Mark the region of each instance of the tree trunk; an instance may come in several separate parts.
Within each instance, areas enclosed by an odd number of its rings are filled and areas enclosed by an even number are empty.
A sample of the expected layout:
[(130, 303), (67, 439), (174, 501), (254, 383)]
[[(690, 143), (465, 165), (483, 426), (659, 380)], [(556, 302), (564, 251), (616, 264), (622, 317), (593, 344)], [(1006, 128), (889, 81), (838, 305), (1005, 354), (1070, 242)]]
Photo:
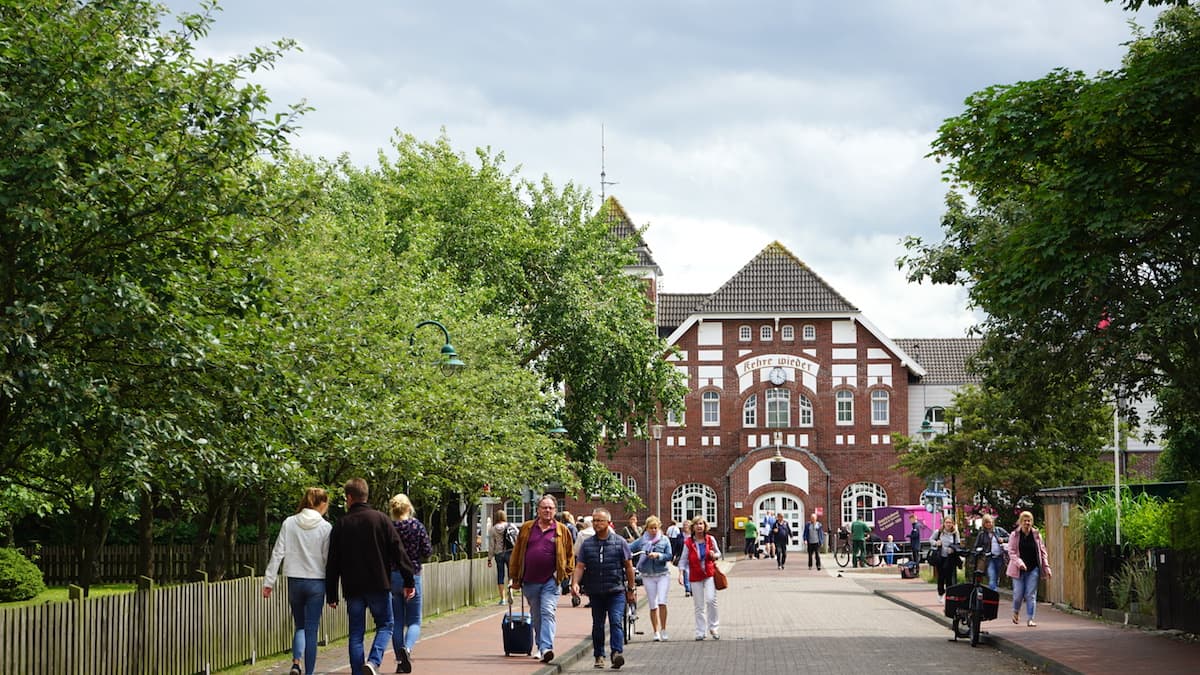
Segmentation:
[(202, 571), (207, 571), (210, 549), (211, 530), (219, 508), (219, 491), (212, 486), (211, 482), (205, 480), (205, 489), (207, 503), (205, 508), (199, 515), (199, 520), (196, 533), (193, 541), (192, 556), (189, 567), (191, 574), (196, 574)]
[(259, 491), (256, 503), (256, 530), (257, 534), (256, 545), (256, 556), (255, 567), (258, 574), (264, 574), (270, 551), (270, 545), (268, 523), (268, 499), (264, 491)]
[(240, 490), (230, 501), (230, 505), (226, 512), (226, 524), (222, 541), (222, 556), (224, 561), (222, 578), (236, 578), (240, 575), (240, 571), (237, 567), (239, 562), (236, 558), (235, 549), (238, 536), (239, 512), (237, 506), (241, 501), (241, 495)]
[(137, 574), (151, 579), (155, 578), (155, 572), (153, 554), (153, 548), (154, 538), (153, 533), (154, 515), (153, 494), (148, 490), (140, 490), (139, 495), (139, 516), (137, 526), (138, 549)]
[(214, 515), (214, 530), (212, 534), (212, 542), (211, 553), (207, 570), (210, 582), (223, 580), (226, 561), (224, 553), (225, 538), (228, 524), (227, 519), (229, 504), (227, 497), (223, 496), (218, 501)]
[(84, 590), (86, 596), (95, 580), (95, 572), (100, 550), (103, 546), (111, 520), (109, 514), (105, 511), (103, 499), (98, 486), (94, 486), (92, 492), (92, 500), (90, 506), (84, 510), (79, 519), (81, 527), (81, 555), (79, 575), (79, 584)]

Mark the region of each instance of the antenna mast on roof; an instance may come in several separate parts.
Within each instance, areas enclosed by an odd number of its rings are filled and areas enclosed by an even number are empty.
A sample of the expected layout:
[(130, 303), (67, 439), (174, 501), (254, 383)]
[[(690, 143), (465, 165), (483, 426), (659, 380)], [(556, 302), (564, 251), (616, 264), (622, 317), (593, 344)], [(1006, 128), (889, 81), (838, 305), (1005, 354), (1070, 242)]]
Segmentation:
[(601, 162), (602, 166), (600, 176), (601, 198), (601, 203), (603, 204), (605, 200), (605, 192), (606, 186), (619, 184), (615, 182), (606, 181), (605, 162), (604, 126), (602, 123), (601, 132)]

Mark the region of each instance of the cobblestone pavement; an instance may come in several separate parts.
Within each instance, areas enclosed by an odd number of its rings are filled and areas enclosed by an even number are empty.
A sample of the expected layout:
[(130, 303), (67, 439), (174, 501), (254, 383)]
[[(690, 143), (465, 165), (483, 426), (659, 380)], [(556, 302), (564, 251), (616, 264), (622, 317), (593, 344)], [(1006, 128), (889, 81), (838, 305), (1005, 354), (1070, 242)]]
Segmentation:
[[(1020, 660), (989, 647), (971, 649), (968, 642), (951, 643), (949, 629), (912, 610), (880, 596), (850, 573), (838, 577), (838, 570), (810, 571), (793, 562), (794, 569), (779, 571), (772, 560), (748, 560), (732, 565), (729, 588), (718, 593), (721, 640), (694, 641), (692, 601), (674, 588), (669, 606), (668, 626), (670, 642), (652, 643), (647, 612), (643, 607), (640, 620), (646, 632), (626, 648), (624, 672), (758, 673), (763, 674), (807, 672), (836, 673), (960, 673), (966, 666), (979, 673), (1023, 673), (1035, 670)], [(567, 665), (565, 673), (595, 672), (589, 644), (583, 657)]]

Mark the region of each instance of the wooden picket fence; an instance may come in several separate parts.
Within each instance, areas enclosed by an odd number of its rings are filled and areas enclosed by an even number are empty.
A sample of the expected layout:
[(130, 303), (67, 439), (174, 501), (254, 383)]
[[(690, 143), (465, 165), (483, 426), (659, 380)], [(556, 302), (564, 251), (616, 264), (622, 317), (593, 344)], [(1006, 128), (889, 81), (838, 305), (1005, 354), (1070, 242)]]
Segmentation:
[[(249, 576), (220, 582), (199, 582), (170, 587), (156, 587), (124, 594), (29, 606), (0, 608), (0, 675), (28, 675), (111, 672), (115, 673), (181, 675), (209, 673), (290, 652), (294, 628), (288, 607), (286, 581), (281, 579), (270, 599), (261, 598), (262, 576)], [(423, 568), (423, 613), (427, 616), (488, 601), (495, 595), (495, 572), (487, 568), (485, 558), (425, 564)], [(344, 601), (335, 611), (325, 607), (319, 631), (323, 644), (345, 637), (349, 633)]]
[[(24, 552), (42, 571), (45, 584), (53, 586), (63, 586), (79, 581), (79, 550), (72, 546), (51, 546), (27, 547)], [(95, 567), (94, 583), (135, 583), (139, 576), (138, 564), (139, 547), (135, 545), (111, 545), (102, 547), (98, 552)], [(151, 554), (154, 561), (154, 581), (160, 584), (182, 583), (197, 580), (198, 576), (192, 564), (193, 547), (185, 545), (163, 545), (151, 546)], [(266, 562), (258, 562), (259, 550), (255, 544), (240, 544), (233, 547), (229, 569), (256, 568)]]

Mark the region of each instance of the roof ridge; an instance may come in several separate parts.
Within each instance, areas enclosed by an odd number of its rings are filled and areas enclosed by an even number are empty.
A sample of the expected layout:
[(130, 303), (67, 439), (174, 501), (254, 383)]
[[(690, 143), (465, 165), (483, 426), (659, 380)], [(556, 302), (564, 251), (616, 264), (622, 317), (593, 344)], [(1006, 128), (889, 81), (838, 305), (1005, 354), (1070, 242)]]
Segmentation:
[[(778, 240), (771, 242), (715, 291), (698, 310), (716, 311), (719, 306), (727, 304), (732, 306), (724, 309), (738, 308), (747, 311), (763, 311), (747, 305), (756, 306), (778, 302), (781, 289), (788, 296), (773, 311), (804, 311), (859, 312), (854, 305)], [(783, 256), (797, 274), (789, 274), (786, 268), (772, 267), (771, 256)], [(786, 284), (791, 284), (789, 288), (780, 288)], [(774, 297), (764, 297), (771, 293)], [(783, 306), (790, 302), (792, 306)]]

